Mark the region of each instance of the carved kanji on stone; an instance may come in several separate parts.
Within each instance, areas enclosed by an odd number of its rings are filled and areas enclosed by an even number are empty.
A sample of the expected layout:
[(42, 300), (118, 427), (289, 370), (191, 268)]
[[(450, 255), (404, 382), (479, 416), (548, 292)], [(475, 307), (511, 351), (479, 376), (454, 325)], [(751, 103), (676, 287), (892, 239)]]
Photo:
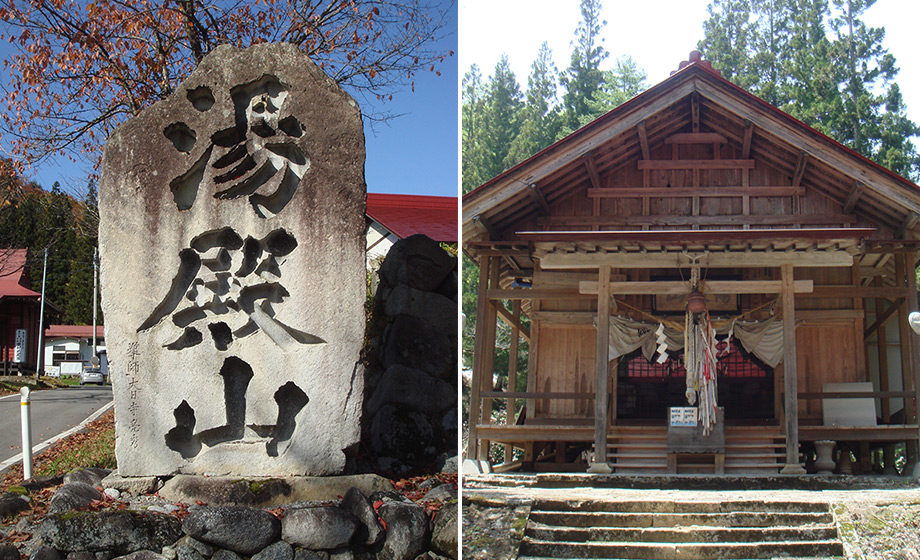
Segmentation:
[(103, 299), (116, 402), (131, 402), (116, 408), (116, 452), (121, 475), (142, 475), (199, 472), (247, 475), (326, 474), (341, 472), (358, 443), (363, 377), (359, 359), (364, 329), (364, 219), (363, 134), (358, 106), (292, 45), (261, 45), (243, 50), (222, 46), (209, 55), (171, 97), (149, 108), (114, 132), (106, 146), (100, 189), (100, 247), (102, 255)]

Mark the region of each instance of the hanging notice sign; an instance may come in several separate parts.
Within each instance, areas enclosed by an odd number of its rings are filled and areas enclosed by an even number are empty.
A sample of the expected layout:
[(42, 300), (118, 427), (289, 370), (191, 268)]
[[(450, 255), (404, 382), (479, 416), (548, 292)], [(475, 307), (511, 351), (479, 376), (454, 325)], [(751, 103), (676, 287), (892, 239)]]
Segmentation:
[(15, 341), (13, 362), (18, 363), (24, 363), (26, 358), (26, 353), (27, 333), (26, 329), (16, 329), (15, 334)]
[(670, 407), (670, 426), (677, 427), (693, 427), (697, 426), (697, 407)]

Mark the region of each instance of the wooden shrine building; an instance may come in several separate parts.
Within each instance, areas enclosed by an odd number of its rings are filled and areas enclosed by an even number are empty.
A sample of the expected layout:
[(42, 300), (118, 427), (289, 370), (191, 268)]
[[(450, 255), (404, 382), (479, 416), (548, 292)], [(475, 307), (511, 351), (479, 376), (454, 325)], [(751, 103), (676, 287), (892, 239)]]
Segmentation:
[[(661, 325), (682, 332), (691, 278), (697, 278), (716, 331), (718, 403), (724, 410), (724, 473), (765, 474), (811, 472), (817, 442), (833, 441), (840, 454), (839, 467), (863, 473), (899, 470), (910, 475), (917, 465), (920, 338), (909, 328), (908, 313), (918, 309), (915, 269), (920, 249), (920, 188), (734, 85), (695, 53), (669, 78), (463, 196), (463, 249), (478, 264), (479, 286), (467, 457), (485, 459), (491, 443), (505, 446), (504, 469), (643, 473), (668, 472), (668, 407), (687, 407), (684, 365), (681, 352), (660, 352), (652, 332)], [(525, 391), (492, 386), (498, 320), (511, 329), (510, 387), (516, 387), (517, 350), (520, 339), (530, 341)], [(491, 409), (498, 398), (507, 404), (507, 421), (492, 421)], [(714, 468), (691, 460), (676, 472)], [(627, 339), (638, 349), (617, 353)]]

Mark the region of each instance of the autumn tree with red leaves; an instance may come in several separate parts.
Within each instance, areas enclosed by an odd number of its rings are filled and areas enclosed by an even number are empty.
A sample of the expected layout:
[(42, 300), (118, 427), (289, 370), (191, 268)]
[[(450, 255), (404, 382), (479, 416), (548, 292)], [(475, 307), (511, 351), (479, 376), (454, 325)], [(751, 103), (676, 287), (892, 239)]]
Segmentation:
[(151, 104), (170, 95), (205, 55), (223, 43), (243, 47), (268, 41), (288, 42), (300, 47), (337, 82), (354, 95), (365, 100), (391, 98), (394, 92), (411, 85), (417, 72), (434, 71), (451, 52), (437, 52), (432, 45), (448, 31), (448, 15), (443, 1), (405, 0), (0, 0), (0, 17), (7, 27), (0, 40), (9, 41), (18, 52), (3, 63), (8, 74), (3, 79), (7, 109), (0, 124), (0, 135), (19, 164), (30, 164), (48, 156), (64, 155), (97, 161), (106, 137), (119, 124)]

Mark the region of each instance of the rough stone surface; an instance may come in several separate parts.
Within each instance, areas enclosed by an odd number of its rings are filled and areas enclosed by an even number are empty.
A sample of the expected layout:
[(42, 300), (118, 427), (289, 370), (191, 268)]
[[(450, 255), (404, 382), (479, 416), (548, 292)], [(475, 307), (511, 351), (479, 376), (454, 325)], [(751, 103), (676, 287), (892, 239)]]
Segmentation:
[(113, 560), (165, 560), (165, 557), (152, 551), (148, 550), (141, 550), (132, 553), (114, 558)]
[(66, 484), (57, 490), (50, 501), (48, 510), (49, 514), (61, 513), (88, 506), (93, 500), (100, 500), (104, 497), (103, 493), (91, 485), (84, 482), (77, 481)]
[(457, 499), (457, 490), (448, 484), (443, 484), (428, 491), (425, 495), (424, 500), (427, 501), (440, 501), (442, 502)]
[(20, 554), (18, 550), (14, 545), (6, 543), (0, 543), (0, 560), (20, 560)]
[(435, 325), (441, 325), (448, 328), (453, 317), (453, 324), (456, 325), (456, 302), (445, 296), (431, 292), (424, 292), (405, 285), (395, 286), (389, 296), (384, 308), (386, 315), (393, 317), (400, 315), (408, 315)]
[(232, 551), (223, 549), (216, 550), (211, 560), (241, 560), (241, 557), (236, 553)]
[(0, 520), (15, 515), (21, 511), (29, 508), (29, 501), (26, 497), (14, 492), (5, 492), (0, 498)]
[(102, 480), (102, 486), (107, 489), (113, 489), (134, 495), (149, 494), (154, 493), (163, 486), (163, 480), (158, 477), (152, 476), (135, 476), (127, 477), (121, 476), (118, 471), (114, 471), (107, 476)]
[(398, 364), (422, 371), (439, 379), (456, 385), (457, 366), (456, 351), (456, 325), (444, 324), (451, 319), (447, 316), (437, 325), (406, 315), (397, 315), (388, 329), (383, 361), (385, 368)]
[(76, 551), (67, 553), (66, 560), (95, 560), (96, 558), (95, 554), (91, 552), (85, 551)]
[(172, 516), (161, 514), (149, 514), (119, 510), (121, 511), (81, 512), (47, 516), (41, 526), (40, 532), (43, 542), (61, 551), (111, 552), (115, 554), (122, 555), (144, 549), (151, 550), (161, 550), (163, 546), (173, 544), (182, 534), (180, 521)]
[(360, 474), (324, 477), (286, 477), (282, 479), (241, 479), (233, 477), (205, 477), (189, 475), (177, 475), (167, 482), (159, 492), (160, 496), (172, 502), (181, 503), (194, 503), (200, 501), (214, 506), (229, 505), (246, 505), (252, 507), (263, 507), (288, 504), (303, 501), (330, 501), (344, 495), (350, 488), (356, 488), (367, 495), (380, 490), (392, 490), (392, 483), (386, 478), (372, 474)]
[[(182, 528), (185, 533), (195, 539), (248, 556), (256, 553), (275, 540), (280, 533), (280, 521), (273, 515), (263, 510), (240, 506), (226, 506), (224, 507), (205, 507), (194, 510), (183, 522)], [(245, 531), (239, 529), (245, 527)]]
[(294, 546), (312, 550), (330, 550), (345, 546), (350, 542), (360, 523), (356, 517), (342, 509), (334, 507), (312, 507), (288, 511), (282, 520), (282, 538)]
[(356, 488), (350, 488), (338, 506), (356, 517), (361, 523), (354, 538), (355, 542), (370, 546), (377, 544), (385, 537), (385, 530), (380, 523), (371, 501)]
[(455, 560), (458, 558), (459, 553), (458, 530), (458, 503), (455, 501), (444, 504), (439, 510), (434, 520), (434, 526), (432, 531), (431, 546), (432, 550), (439, 554)]
[(268, 546), (258, 553), (252, 556), (252, 560), (292, 560), (294, 556), (294, 551), (291, 545), (283, 541), (278, 541)]
[(104, 478), (113, 472), (111, 469), (96, 468), (79, 468), (64, 475), (63, 480), (64, 484), (68, 484), (72, 482), (82, 482), (94, 487), (101, 486)]
[(428, 517), (423, 508), (415, 504), (395, 501), (391, 501), (380, 506), (378, 513), (387, 526), (387, 535), (383, 548), (376, 556), (381, 560), (406, 560), (413, 559), (427, 550), (430, 537)]
[(436, 429), (430, 417), (422, 413), (403, 409), (390, 405), (384, 405), (376, 414), (370, 429), (370, 442), (375, 452), (381, 455), (391, 456), (403, 458), (409, 461), (419, 461), (433, 454), (433, 446), (438, 440)]
[(60, 552), (51, 546), (43, 545), (38, 548), (29, 556), (29, 560), (62, 560), (62, 556)]
[(242, 50), (225, 45), (212, 51), (170, 97), (144, 110), (110, 135), (103, 158), (99, 194), (103, 301), (116, 404), (116, 456), (122, 476), (166, 475), (178, 472), (240, 476), (325, 475), (342, 472), (359, 440), (363, 390), (362, 349), (365, 318), (365, 196), (363, 131), (359, 106), (293, 44), (262, 44)]
[(328, 552), (324, 551), (316, 551), (300, 548), (295, 550), (294, 560), (329, 560), (330, 556)]
[(176, 556), (177, 560), (202, 560), (205, 558), (194, 548), (186, 544), (181, 544), (176, 547)]
[(445, 279), (455, 266), (455, 261), (442, 249), (438, 243), (424, 235), (416, 234), (402, 240), (392, 247), (380, 269), (380, 275), (392, 286), (404, 284), (423, 291), (434, 291)]
[[(456, 409), (457, 399), (456, 386), (428, 375), (423, 372), (400, 365), (393, 365), (386, 370), (366, 408), (369, 414), (376, 414), (381, 406), (387, 404), (432, 415), (436, 413), (442, 413), (451, 408)], [(417, 398), (422, 394), (426, 398)]]

